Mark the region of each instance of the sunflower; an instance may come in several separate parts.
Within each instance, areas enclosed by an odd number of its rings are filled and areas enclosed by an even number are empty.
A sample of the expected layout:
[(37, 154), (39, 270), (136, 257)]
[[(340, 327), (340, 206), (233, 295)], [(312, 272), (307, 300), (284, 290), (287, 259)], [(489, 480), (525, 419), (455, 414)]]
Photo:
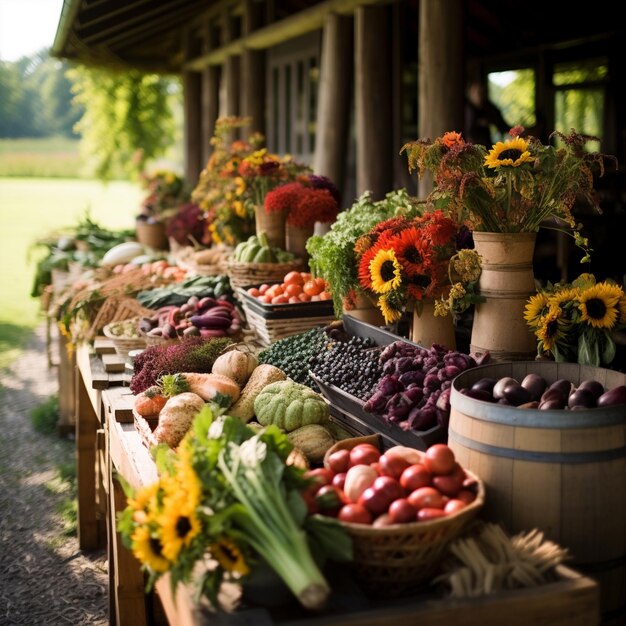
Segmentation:
[(383, 249), (381, 248), (370, 262), (369, 267), (372, 284), (372, 290), (379, 294), (386, 293), (399, 287), (402, 281), (401, 270), (401, 266), (393, 249)]
[(465, 143), (462, 137), (461, 133), (456, 132), (452, 131), (448, 131), (442, 136), (441, 141), (447, 148), (451, 148), (456, 145)]
[(246, 182), (243, 177), (239, 176), (234, 179), (235, 185), (236, 183), (235, 194), (237, 196), (242, 196), (246, 190), (247, 186)]
[(425, 274), (415, 274), (408, 279), (407, 284), (407, 292), (410, 297), (416, 300), (421, 301), (424, 297), (427, 290), (431, 284), (432, 280), (430, 276)]
[(243, 576), (247, 575), (250, 570), (241, 551), (231, 540), (225, 538), (220, 541), (211, 545), (209, 548), (211, 554), (226, 571), (237, 573)]
[(168, 498), (165, 502), (164, 511), (160, 517), (162, 552), (163, 556), (174, 562), (182, 548), (188, 546), (194, 537), (199, 534), (201, 527), (198, 517), (194, 514), (194, 508), (190, 506), (184, 495), (172, 498)]
[(420, 249), (420, 244), (421, 240), (420, 231), (414, 227), (406, 229), (393, 238), (390, 242), (396, 254), (397, 258), (407, 275), (410, 276), (423, 271), (423, 258)]
[(611, 328), (616, 324), (618, 316), (618, 303), (620, 298), (623, 293), (619, 286), (605, 283), (599, 283), (580, 293), (579, 302), (579, 308), (581, 312), (581, 321), (585, 322), (589, 325), (596, 328)]
[(542, 317), (548, 305), (548, 296), (542, 291), (531, 297), (525, 307), (525, 311), (524, 318), (530, 327), (538, 327), (541, 322)]
[(485, 158), (484, 165), (493, 169), (504, 166), (513, 167), (517, 167), (524, 163), (534, 160), (529, 151), (528, 152), (529, 142), (519, 137), (503, 142), (498, 142), (494, 145)]
[(158, 573), (163, 573), (170, 569), (171, 564), (163, 555), (161, 541), (156, 537), (152, 536), (149, 528), (145, 526), (140, 526), (132, 533), (132, 550), (135, 557), (152, 570)]
[(127, 503), (130, 508), (134, 510), (133, 518), (137, 524), (145, 523), (149, 518), (150, 509), (156, 509), (158, 505), (157, 499), (160, 486), (160, 482), (156, 482), (143, 487), (136, 492), (134, 498), (129, 498)]
[(380, 249), (380, 246), (374, 245), (364, 252), (359, 262), (359, 265), (357, 269), (357, 276), (361, 287), (365, 290), (372, 290), (372, 278), (370, 270), (370, 264)]
[(176, 464), (176, 474), (180, 487), (187, 495), (186, 501), (193, 510), (199, 505), (201, 494), (201, 483), (195, 470), (192, 465), (192, 455), (193, 451), (188, 439), (185, 439), (178, 449), (178, 458)]
[(552, 351), (555, 347), (557, 343), (563, 340), (567, 333), (567, 320), (563, 317), (561, 309), (557, 307), (551, 307), (546, 314), (539, 319), (538, 328), (535, 334), (540, 341), (544, 351)]
[(402, 316), (402, 311), (401, 302), (397, 302), (398, 299), (392, 291), (381, 295), (378, 299), (378, 306), (383, 315), (386, 324), (396, 323)]
[(570, 303), (577, 303), (580, 295), (580, 290), (574, 287), (572, 288), (567, 288), (561, 289), (551, 294), (549, 300), (551, 305), (562, 307), (566, 306)]

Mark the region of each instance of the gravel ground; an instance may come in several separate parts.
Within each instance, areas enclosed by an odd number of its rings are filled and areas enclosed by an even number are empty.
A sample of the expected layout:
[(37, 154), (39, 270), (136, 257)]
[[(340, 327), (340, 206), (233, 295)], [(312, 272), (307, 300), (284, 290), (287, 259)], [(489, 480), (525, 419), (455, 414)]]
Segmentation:
[(57, 391), (56, 369), (48, 368), (45, 347), (45, 331), (42, 326), (33, 336), (25, 351), (8, 372), (0, 373), (0, 520), (0, 626), (26, 625), (31, 626), (81, 625), (98, 626), (108, 624), (108, 580), (106, 554), (102, 551), (85, 553), (80, 550), (76, 536), (67, 537), (64, 533), (64, 522), (56, 507), (67, 496), (52, 489), (59, 465), (74, 462), (75, 444), (54, 435), (45, 435), (34, 431), (29, 411)]

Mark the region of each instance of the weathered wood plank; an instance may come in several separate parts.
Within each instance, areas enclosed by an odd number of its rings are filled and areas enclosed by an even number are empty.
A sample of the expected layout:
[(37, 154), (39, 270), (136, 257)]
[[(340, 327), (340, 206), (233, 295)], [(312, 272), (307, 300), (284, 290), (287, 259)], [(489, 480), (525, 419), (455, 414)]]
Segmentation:
[(125, 368), (125, 358), (117, 354), (102, 354), (101, 359), (104, 366), (105, 372), (110, 373), (115, 373), (124, 372)]
[(107, 420), (112, 420), (124, 423), (133, 423), (133, 415), (132, 411), (134, 402), (134, 396), (128, 387), (122, 386), (117, 387), (112, 387), (103, 392), (102, 399), (105, 411), (107, 416)]

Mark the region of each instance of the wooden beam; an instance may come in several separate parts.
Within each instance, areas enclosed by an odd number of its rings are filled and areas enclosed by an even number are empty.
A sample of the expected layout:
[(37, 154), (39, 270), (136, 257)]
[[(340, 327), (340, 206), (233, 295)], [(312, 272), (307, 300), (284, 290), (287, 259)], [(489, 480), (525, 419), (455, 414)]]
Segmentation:
[(378, 6), (360, 6), (355, 13), (355, 91), (356, 125), (356, 191), (358, 196), (367, 190), (372, 191), (374, 199), (380, 199), (391, 190), (393, 183), (393, 171), (391, 101), (391, 74), (389, 70), (391, 62), (390, 47), (389, 8), (383, 5)]
[[(193, 72), (183, 72), (182, 78), (184, 101), (184, 121), (185, 177), (192, 186), (197, 182), (203, 165), (202, 107), (202, 78), (200, 74)], [(196, 53), (199, 44), (192, 31), (187, 31), (184, 42), (185, 54), (190, 55)]]
[(328, 14), (325, 19), (322, 41), (320, 82), (318, 96), (318, 104), (316, 126), (316, 145), (313, 169), (316, 173), (330, 177), (341, 190), (344, 184), (349, 125), (354, 56), (353, 51), (353, 17), (334, 14)]
[[(266, 66), (265, 51), (248, 49), (243, 50), (241, 58), (241, 115), (251, 118), (249, 132), (259, 132), (265, 135), (266, 127), (265, 107), (266, 103)], [(243, 35), (245, 36), (251, 33), (260, 26), (260, 15), (256, 9), (253, 0), (244, 0), (243, 7)]]
[(185, 69), (199, 71), (207, 65), (214, 64), (222, 64), (229, 55), (241, 55), (244, 49), (265, 49), (288, 40), (322, 28), (326, 16), (331, 13), (344, 14), (351, 14), (358, 6), (381, 4), (386, 0), (328, 0), (260, 29), (186, 63)]
[[(463, 38), (463, 16), (462, 5), (456, 0), (420, 0), (418, 51), (418, 118), (418, 136), (434, 139), (446, 131), (461, 130), (463, 125), (464, 81)], [(432, 179), (425, 176), (419, 181), (419, 195), (424, 198), (432, 188)]]

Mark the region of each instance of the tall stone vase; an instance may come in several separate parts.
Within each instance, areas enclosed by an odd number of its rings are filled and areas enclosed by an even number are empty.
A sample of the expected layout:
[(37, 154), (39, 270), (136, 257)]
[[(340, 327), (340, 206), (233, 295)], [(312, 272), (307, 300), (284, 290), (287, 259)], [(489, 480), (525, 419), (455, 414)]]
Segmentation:
[(453, 350), (456, 349), (456, 345), (455, 330), (452, 316), (448, 315), (444, 316), (434, 316), (434, 300), (426, 299), (421, 302), (421, 307), (415, 306), (413, 313), (411, 340), (426, 348), (430, 348), (433, 343), (441, 345)]
[(297, 257), (308, 263), (309, 255), (306, 249), (306, 244), (308, 240), (314, 233), (314, 225), (303, 227), (293, 226), (286, 222), (286, 246), (285, 244), (286, 250), (292, 253)]
[(265, 232), (269, 245), (283, 249), (286, 249), (286, 215), (282, 212), (266, 212), (263, 204), (255, 206), (255, 228), (257, 235), (261, 232)]
[(475, 309), (469, 350), (473, 352), (482, 352), (489, 351), (491, 359), (497, 361), (524, 360), (533, 360), (536, 354), (536, 340), (524, 319), (524, 310), (528, 298), (536, 292), (532, 264), (536, 237), (536, 233), (502, 233), (474, 232), (473, 236), (476, 250), (481, 257), (482, 272), (479, 281), (479, 293), (486, 298), (485, 302), (475, 305)]

